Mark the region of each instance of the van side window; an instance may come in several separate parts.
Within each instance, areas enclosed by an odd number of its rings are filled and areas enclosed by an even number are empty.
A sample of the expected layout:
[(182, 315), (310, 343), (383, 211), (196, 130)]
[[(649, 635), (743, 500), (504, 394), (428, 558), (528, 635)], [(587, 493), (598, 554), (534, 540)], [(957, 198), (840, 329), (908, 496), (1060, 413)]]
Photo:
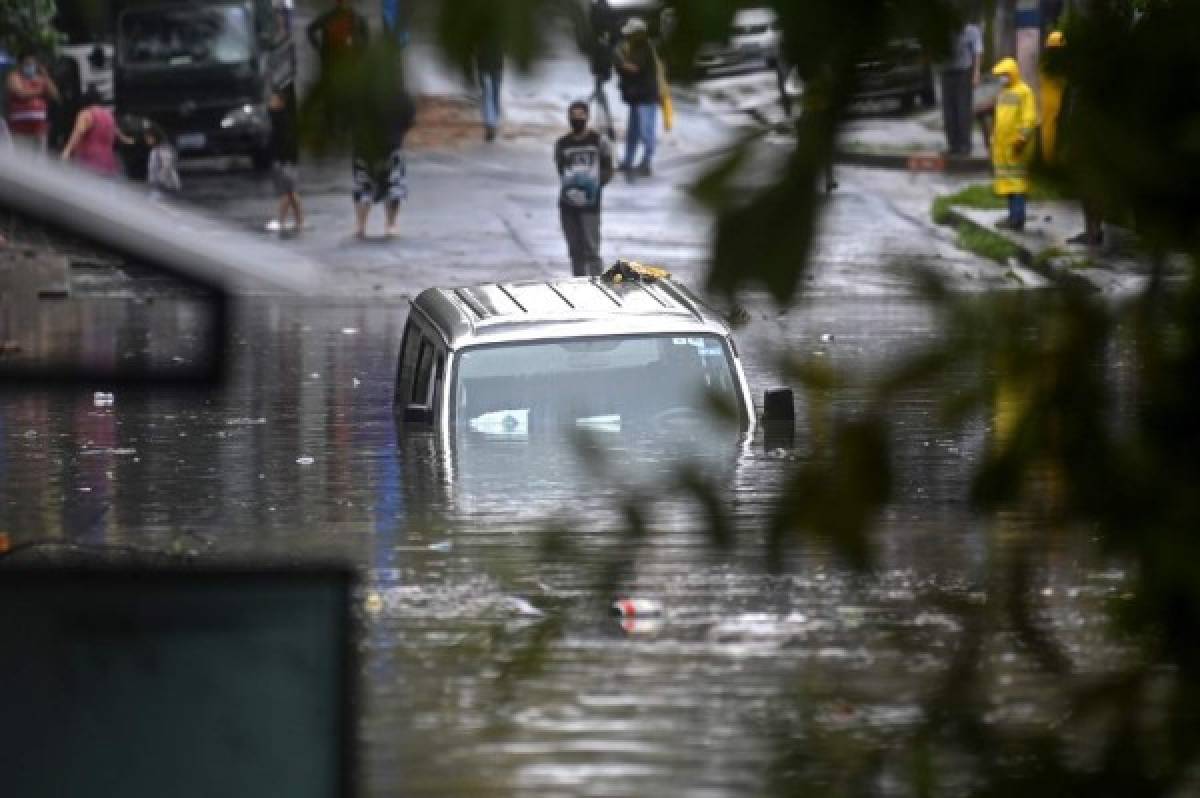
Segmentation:
[(423, 338), (419, 329), (410, 322), (406, 327), (403, 340), (396, 381), (395, 400), (397, 404), (405, 405), (409, 402), (417, 357), (420, 343)]
[(414, 405), (425, 406), (429, 405), (429, 390), (433, 369), (433, 348), (429, 341), (422, 336), (420, 342), (420, 346), (416, 362), (412, 394), (410, 398), (410, 404)]

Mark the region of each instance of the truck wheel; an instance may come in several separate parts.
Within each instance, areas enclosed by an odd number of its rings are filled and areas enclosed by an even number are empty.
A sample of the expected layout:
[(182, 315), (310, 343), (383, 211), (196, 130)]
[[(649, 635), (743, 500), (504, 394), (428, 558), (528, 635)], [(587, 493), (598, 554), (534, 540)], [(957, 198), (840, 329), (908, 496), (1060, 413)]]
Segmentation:
[(936, 107), (937, 103), (936, 91), (932, 82), (929, 82), (922, 90), (918, 96), (923, 107), (928, 108), (932, 108)]

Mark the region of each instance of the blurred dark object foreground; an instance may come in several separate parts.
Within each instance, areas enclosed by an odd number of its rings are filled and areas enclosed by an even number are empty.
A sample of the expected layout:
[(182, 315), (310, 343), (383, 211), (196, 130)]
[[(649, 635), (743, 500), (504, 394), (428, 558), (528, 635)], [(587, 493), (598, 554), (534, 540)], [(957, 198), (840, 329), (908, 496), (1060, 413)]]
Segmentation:
[(121, 568), (21, 568), (0, 574), (0, 682), (7, 692), (0, 724), (0, 751), (4, 751), (4, 794), (18, 796), (91, 795), (123, 796), (323, 797), (355, 795), (355, 680), (358, 672), (351, 605), (354, 576), (341, 567), (237, 569)]
[(226, 365), (228, 301), (237, 292), (312, 293), (315, 269), (297, 257), (232, 232), (177, 205), (150, 201), (133, 187), (92, 177), (77, 169), (22, 153), (0, 151), (0, 388), (26, 389), (35, 384), (118, 386), (209, 385), (220, 382)]

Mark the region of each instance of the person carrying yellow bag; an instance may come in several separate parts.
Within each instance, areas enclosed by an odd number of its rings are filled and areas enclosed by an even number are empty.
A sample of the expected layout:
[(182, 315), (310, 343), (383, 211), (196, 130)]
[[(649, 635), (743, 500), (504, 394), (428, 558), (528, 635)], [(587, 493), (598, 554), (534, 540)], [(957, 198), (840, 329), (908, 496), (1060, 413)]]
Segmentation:
[[(668, 131), (673, 121), (673, 110), (662, 64), (649, 39), (646, 22), (636, 17), (627, 21), (621, 30), (623, 40), (615, 51), (614, 62), (619, 74), (619, 85), (623, 100), (629, 107), (624, 155), (620, 167), (631, 182), (636, 176), (652, 176), (652, 162), (655, 151), (658, 109), (662, 106)], [(642, 149), (641, 161), (634, 167), (639, 144)]]
[(664, 63), (656, 54), (656, 61), (658, 77), (660, 105), (662, 110), (664, 131), (669, 132), (673, 129), (674, 119), (673, 103)]
[(1037, 104), (1032, 89), (1022, 80), (1016, 60), (1004, 57), (993, 69), (993, 74), (1002, 78), (1005, 86), (996, 98), (994, 134), (992, 144), (992, 158), (994, 174), (994, 190), (997, 195), (1008, 197), (1008, 217), (997, 222), (997, 228), (1019, 231), (1024, 229), (1026, 214), (1026, 196), (1030, 189), (1029, 172), (1033, 149), (1033, 142), (1038, 126)]

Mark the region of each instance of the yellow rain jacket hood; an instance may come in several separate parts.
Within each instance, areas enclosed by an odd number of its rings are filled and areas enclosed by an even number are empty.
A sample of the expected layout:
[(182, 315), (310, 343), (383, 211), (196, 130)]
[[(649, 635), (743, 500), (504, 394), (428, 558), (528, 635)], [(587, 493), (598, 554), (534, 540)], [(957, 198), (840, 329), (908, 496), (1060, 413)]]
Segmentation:
[(997, 97), (995, 109), (995, 128), (992, 143), (992, 158), (994, 170), (994, 190), (998, 195), (1025, 194), (1029, 192), (1029, 166), (1033, 152), (1033, 139), (1038, 123), (1037, 104), (1032, 90), (1021, 78), (1019, 67), (1013, 58), (1004, 58), (993, 68), (993, 75), (1011, 77), (1011, 84), (1003, 89)]

